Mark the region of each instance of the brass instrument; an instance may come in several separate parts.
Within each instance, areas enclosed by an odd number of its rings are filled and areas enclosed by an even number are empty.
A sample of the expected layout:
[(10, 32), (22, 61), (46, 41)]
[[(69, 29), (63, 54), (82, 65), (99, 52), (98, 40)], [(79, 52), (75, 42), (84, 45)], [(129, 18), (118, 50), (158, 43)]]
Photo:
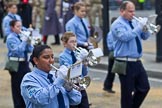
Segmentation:
[[(77, 64), (73, 64), (68, 70), (67, 77), (67, 81), (71, 83), (72, 83), (73, 88), (79, 91), (82, 90), (86, 89), (90, 84), (91, 80), (89, 76), (81, 77), (80, 78), (81, 74), (74, 78), (72, 78), (70, 77), (71, 67), (72, 67), (78, 64), (77, 62)], [(55, 67), (55, 66), (51, 64), (50, 66), (54, 69), (56, 70), (56, 77), (57, 75), (57, 71), (59, 71), (59, 69)], [(74, 84), (76, 83), (80, 84), (78, 85)]]
[(20, 33), (20, 38), (24, 36), (27, 37), (31, 44), (35, 46), (36, 45), (40, 45), (42, 43), (42, 39), (41, 35), (40, 35), (38, 30), (32, 30), (34, 29), (30, 30), (32, 29), (24, 31), (21, 30)]
[[(146, 27), (143, 28), (147, 28), (143, 30), (145, 31), (148, 30), (152, 35), (158, 33), (161, 28), (161, 27), (162, 26), (153, 24), (151, 20), (156, 20), (154, 19), (158, 16), (154, 15), (156, 16), (152, 16), (148, 17), (148, 19)], [(139, 22), (140, 22), (140, 17), (138, 18), (134, 16), (132, 17)], [(150, 21), (149, 22), (149, 20), (150, 20)]]
[[(94, 48), (96, 49), (91, 49), (88, 54), (87, 56), (83, 61), (83, 62), (87, 62), (90, 66), (93, 66), (99, 64), (100, 61), (97, 59), (102, 56), (103, 56), (103, 52), (102, 52), (101, 48)], [(81, 50), (80, 46), (79, 48), (75, 47), (76, 51), (79, 53)], [(96, 53), (97, 51), (97, 55)]]
[(94, 48), (98, 48), (98, 43), (101, 41), (103, 33), (100, 27), (94, 26), (93, 28), (94, 30), (92, 36), (90, 38), (90, 42), (93, 44)]

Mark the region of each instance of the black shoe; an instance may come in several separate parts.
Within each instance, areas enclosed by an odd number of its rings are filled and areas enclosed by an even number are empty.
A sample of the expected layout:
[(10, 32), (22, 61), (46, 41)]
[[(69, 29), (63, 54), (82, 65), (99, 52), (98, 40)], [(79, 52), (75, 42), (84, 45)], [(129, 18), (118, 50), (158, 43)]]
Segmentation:
[(51, 43), (51, 45), (60, 45), (60, 43)]
[(103, 88), (103, 90), (108, 92), (109, 93), (115, 93), (115, 91), (111, 89), (107, 89)]
[(92, 106), (92, 103), (89, 103), (89, 106)]

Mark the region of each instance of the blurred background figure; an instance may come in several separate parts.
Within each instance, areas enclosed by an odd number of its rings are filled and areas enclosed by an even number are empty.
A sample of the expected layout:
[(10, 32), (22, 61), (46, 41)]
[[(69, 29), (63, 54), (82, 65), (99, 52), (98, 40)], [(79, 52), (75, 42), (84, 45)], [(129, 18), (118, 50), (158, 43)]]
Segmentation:
[(3, 38), (2, 28), (1, 24), (2, 26), (2, 20), (4, 16), (5, 12), (5, 8), (3, 0), (0, 0), (0, 37)]
[(7, 37), (6, 46), (7, 44), (8, 52), (8, 66), (6, 63), (6, 67), (11, 65), (14, 66), (14, 70), (13, 68), (9, 68), (7, 69), (9, 72), (11, 76), (11, 84), (12, 96), (13, 100), (14, 108), (25, 108), (25, 104), (23, 99), (21, 95), (20, 86), (20, 84), (24, 75), (28, 72), (30, 72), (29, 64), (28, 59), (28, 53), (32, 52), (33, 48), (33, 47), (30, 43), (27, 36), (20, 37), (20, 33), (22, 25), (21, 21), (15, 20), (13, 20), (10, 22), (11, 32)]
[(59, 33), (61, 33), (61, 26), (59, 21), (58, 18), (57, 14), (55, 10), (56, 4), (56, 0), (46, 0), (45, 3), (45, 9), (44, 22), (42, 30), (43, 38), (44, 45), (45, 44), (47, 44), (48, 35), (54, 35), (55, 39), (55, 42), (50, 44), (53, 45), (60, 45), (60, 42)]
[(32, 26), (37, 29), (42, 30), (42, 27), (44, 19), (44, 2), (46, 1), (42, 0), (32, 0)]
[(85, 19), (86, 15), (86, 4), (82, 2), (78, 2), (74, 4), (74, 14), (75, 14), (66, 24), (66, 31), (70, 31), (74, 33), (76, 35), (77, 39), (77, 47), (81, 47), (86, 49), (88, 50), (93, 48), (93, 46), (89, 39), (90, 35), (90, 25), (86, 18)]
[(140, 9), (141, 10), (145, 9), (144, 8), (144, 6), (145, 0), (138, 0)]
[[(65, 25), (74, 15), (73, 9), (73, 5), (80, 0), (61, 0), (61, 18), (63, 18), (63, 25)], [(62, 26), (64, 27), (66, 26)]]
[[(112, 69), (114, 62), (115, 59), (113, 55), (114, 53), (113, 49), (114, 50), (113, 38), (112, 33), (110, 30), (107, 35), (107, 46), (109, 51), (108, 62), (108, 72), (106, 78), (104, 82), (104, 85), (103, 90), (107, 91), (109, 93), (115, 93), (115, 92), (113, 89), (112, 91), (114, 79), (115, 77), (115, 73), (112, 73)], [(111, 23), (113, 23), (117, 18), (118, 17), (114, 17), (111, 19)]]
[(29, 25), (32, 24), (32, 7), (29, 1), (31, 0), (20, 0), (19, 4), (17, 5), (18, 7), (18, 14), (21, 16), (22, 20), (22, 25), (27, 28), (29, 28)]
[(2, 27), (4, 35), (4, 44), (6, 41), (7, 36), (11, 33), (11, 31), (9, 23), (13, 20), (20, 20), (21, 22), (21, 18), (17, 13), (17, 5), (13, 2), (11, 2), (7, 4), (7, 11), (8, 11), (7, 15), (3, 18)]

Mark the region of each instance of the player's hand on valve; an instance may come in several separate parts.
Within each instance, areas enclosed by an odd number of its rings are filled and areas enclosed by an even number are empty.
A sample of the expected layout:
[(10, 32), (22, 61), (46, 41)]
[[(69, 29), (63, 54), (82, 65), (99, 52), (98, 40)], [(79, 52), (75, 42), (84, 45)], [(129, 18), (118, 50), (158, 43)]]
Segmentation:
[(144, 18), (139, 17), (140, 20), (139, 24), (140, 22), (140, 26), (142, 30), (146, 27), (147, 27), (148, 18), (144, 17)]
[(27, 42), (28, 41), (28, 37), (27, 36), (23, 36), (22, 35), (21, 40)]
[(73, 88), (73, 83), (71, 82), (66, 81), (63, 86), (64, 87), (66, 91), (70, 92)]
[(80, 48), (80, 52), (79, 57), (80, 60), (84, 60), (88, 55), (89, 54), (87, 50), (82, 48)]
[(68, 68), (66, 66), (62, 65), (62, 67), (61, 65), (58, 71), (58, 77), (62, 79), (67, 79)]
[(29, 32), (31, 31), (21, 31), (21, 35), (28, 37), (29, 37), (31, 33)]

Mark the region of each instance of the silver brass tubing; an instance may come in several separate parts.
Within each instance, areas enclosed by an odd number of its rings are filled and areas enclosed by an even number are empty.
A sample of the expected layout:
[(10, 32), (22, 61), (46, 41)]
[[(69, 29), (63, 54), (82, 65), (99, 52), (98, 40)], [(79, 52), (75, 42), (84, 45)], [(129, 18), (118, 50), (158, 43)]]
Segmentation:
[[(72, 85), (74, 89), (78, 90), (79, 92), (81, 89), (82, 88), (78, 86), (73, 83), (73, 85)], [(51, 67), (58, 71), (59, 71), (59, 69), (53, 65), (51, 63), (50, 65)]]
[(51, 63), (50, 65), (51, 67), (58, 71), (59, 71), (59, 69), (53, 65)]
[(76, 49), (79, 53), (81, 49), (75, 46), (74, 45), (75, 51)]
[(139, 22), (140, 22), (140, 19), (134, 16), (132, 17)]
[[(155, 25), (151, 23), (148, 21), (147, 24), (148, 30), (149, 30), (151, 34), (158, 33), (161, 28), (161, 26), (159, 25)], [(132, 17), (139, 22), (141, 22), (140, 18), (138, 18), (134, 16)]]

